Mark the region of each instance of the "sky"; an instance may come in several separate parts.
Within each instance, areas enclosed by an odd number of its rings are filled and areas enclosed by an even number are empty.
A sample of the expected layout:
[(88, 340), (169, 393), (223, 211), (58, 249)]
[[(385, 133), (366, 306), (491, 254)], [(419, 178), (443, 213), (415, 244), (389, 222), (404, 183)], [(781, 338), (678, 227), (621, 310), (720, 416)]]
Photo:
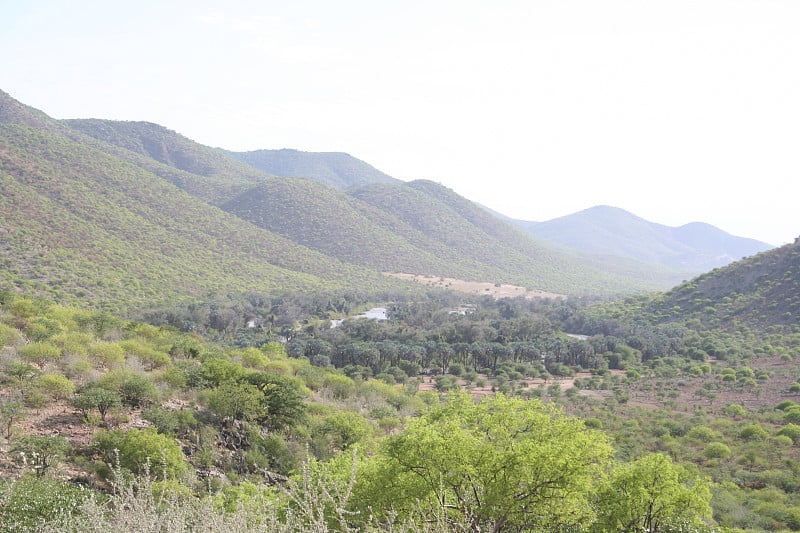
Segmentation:
[(93, 118), (153, 121), (203, 144), (238, 151), (285, 148), (346, 152), (401, 180), (430, 179), (472, 200), (516, 219), (544, 221), (598, 205), (613, 205), (653, 222), (674, 226), (701, 220), (735, 235), (780, 245), (800, 236), (800, 2), (793, 0), (486, 0), (188, 1), (0, 0), (0, 89), (55, 118)]

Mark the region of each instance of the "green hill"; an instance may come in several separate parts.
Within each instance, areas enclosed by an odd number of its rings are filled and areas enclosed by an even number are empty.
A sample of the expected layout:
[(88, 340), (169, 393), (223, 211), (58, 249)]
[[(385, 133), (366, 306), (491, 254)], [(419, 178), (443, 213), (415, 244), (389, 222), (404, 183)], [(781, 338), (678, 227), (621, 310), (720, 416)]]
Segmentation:
[[(402, 221), (418, 234), (433, 236), (447, 249), (430, 250), (449, 261), (457, 261), (459, 257), (467, 257), (481, 264), (486, 268), (505, 272), (504, 276), (494, 280), (524, 285), (533, 288), (565, 293), (612, 293), (650, 290), (667, 285), (643, 276), (626, 276), (603, 270), (534, 240), (520, 230), (488, 213), (477, 205), (436, 183), (424, 180), (394, 185), (376, 184), (350, 189), (350, 194)], [(426, 249), (425, 244), (415, 240), (415, 236), (408, 234), (409, 241)]]
[(793, 243), (761, 253), (701, 275), (670, 290), (655, 302), (652, 309), (665, 320), (679, 320), (695, 319), (709, 326), (732, 330), (747, 327), (762, 331), (778, 328), (800, 332), (800, 238)]
[(118, 121), (91, 119), (73, 119), (60, 122), (100, 141), (125, 149), (112, 151), (115, 155), (135, 164), (171, 182), (190, 193), (212, 204), (221, 203), (269, 176), (268, 175), (220, 153), (159, 125), (147, 122)]
[(279, 150), (259, 150), (247, 152), (235, 152), (223, 151), (229, 156), (267, 173), (277, 176), (286, 177), (302, 177), (309, 178), (332, 187), (342, 189), (372, 183), (398, 183), (399, 181), (356, 158), (344, 153), (334, 152), (307, 152), (289, 149)]
[(100, 149), (102, 142), (82, 143), (64, 134), (58, 122), (43, 119), (38, 112), (25, 113), (24, 107), (4, 96), (0, 101), (0, 116), (19, 122), (0, 124), (0, 231), (2, 235), (2, 287), (49, 295), (61, 301), (97, 305), (111, 308), (128, 307), (188, 297), (206, 297), (210, 292), (231, 291), (285, 292), (360, 284), (386, 286), (391, 283), (375, 272), (345, 264), (333, 258), (305, 248), (198, 200), (160, 177)]

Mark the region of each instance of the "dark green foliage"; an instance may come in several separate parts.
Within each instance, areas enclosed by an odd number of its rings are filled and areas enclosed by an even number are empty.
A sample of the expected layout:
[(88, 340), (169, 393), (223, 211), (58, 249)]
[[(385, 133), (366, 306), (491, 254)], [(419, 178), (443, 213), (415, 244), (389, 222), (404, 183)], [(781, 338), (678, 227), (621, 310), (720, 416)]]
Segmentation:
[(83, 416), (84, 420), (89, 420), (89, 415), (92, 410), (97, 410), (102, 421), (105, 421), (108, 412), (122, 406), (122, 398), (117, 392), (98, 387), (89, 387), (76, 395), (72, 400), (73, 407), (80, 410)]

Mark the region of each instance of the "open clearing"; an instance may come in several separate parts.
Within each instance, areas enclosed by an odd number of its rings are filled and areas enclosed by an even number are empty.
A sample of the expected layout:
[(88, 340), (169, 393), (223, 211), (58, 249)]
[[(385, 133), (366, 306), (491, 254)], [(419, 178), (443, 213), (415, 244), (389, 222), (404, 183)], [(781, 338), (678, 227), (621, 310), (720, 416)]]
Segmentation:
[(538, 290), (530, 290), (524, 287), (515, 285), (486, 282), (467, 281), (451, 278), (403, 273), (387, 273), (383, 275), (411, 281), (430, 286), (449, 289), (461, 292), (479, 295), (488, 295), (497, 299), (506, 297), (545, 298), (563, 298), (565, 295)]

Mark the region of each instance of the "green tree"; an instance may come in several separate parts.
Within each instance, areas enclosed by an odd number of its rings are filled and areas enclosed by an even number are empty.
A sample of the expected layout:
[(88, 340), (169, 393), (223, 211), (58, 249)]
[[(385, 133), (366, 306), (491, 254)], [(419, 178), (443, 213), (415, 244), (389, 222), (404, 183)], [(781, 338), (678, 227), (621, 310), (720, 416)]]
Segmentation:
[(127, 431), (116, 430), (112, 431), (102, 431), (95, 437), (95, 445), (103, 454), (106, 462), (113, 464), (116, 460), (116, 450), (119, 455), (119, 465), (135, 473), (143, 473), (148, 467), (152, 474), (158, 477), (164, 474), (168, 477), (175, 477), (185, 472), (188, 465), (179, 444), (174, 438), (160, 434), (153, 427), (141, 430), (134, 429)]
[(43, 476), (47, 470), (59, 462), (70, 451), (70, 444), (65, 438), (61, 437), (45, 435), (26, 435), (14, 440), (12, 451), (18, 453), (24, 457), (24, 462), (33, 468), (37, 476)]
[(21, 402), (0, 398), (0, 423), (2, 423), (6, 439), (10, 439), (12, 435), (12, 427), (14, 423), (24, 418), (26, 413), (24, 406)]
[(21, 356), (26, 360), (37, 365), (41, 370), (47, 363), (59, 360), (61, 356), (61, 349), (57, 346), (48, 342), (32, 342), (21, 349)]
[(83, 418), (88, 421), (90, 412), (96, 409), (100, 415), (102, 421), (105, 422), (106, 416), (110, 410), (121, 407), (122, 401), (120, 395), (113, 391), (98, 387), (90, 387), (81, 392), (72, 399), (72, 406), (81, 411)]
[(246, 375), (246, 382), (256, 387), (262, 394), (261, 403), (262, 411), (256, 420), (260, 423), (267, 426), (272, 430), (277, 430), (294, 426), (304, 421), (306, 417), (306, 407), (304, 401), (304, 397), (299, 384), (296, 380), (282, 375), (265, 372), (256, 372)]
[(609, 479), (600, 489), (597, 496), (598, 519), (593, 530), (601, 533), (646, 531), (653, 533), (671, 531), (673, 527), (682, 524), (704, 527), (706, 519), (711, 517), (710, 499), (711, 495), (709, 484), (705, 479), (690, 476), (686, 469), (674, 463), (664, 454), (649, 454), (632, 463), (620, 465), (613, 470)]
[(474, 531), (554, 530), (591, 521), (593, 517), (588, 495), (609, 460), (612, 450), (603, 434), (586, 428), (579, 419), (567, 416), (555, 407), (536, 400), (525, 401), (498, 395), (475, 404), (468, 394), (457, 392), (450, 395), (446, 405), (434, 407), (410, 423), (403, 433), (388, 439), (375, 457), (367, 462), (355, 499), (378, 512), (398, 512), (401, 516), (410, 514), (421, 503), (432, 512), (444, 512), (453, 523), (468, 523)]

